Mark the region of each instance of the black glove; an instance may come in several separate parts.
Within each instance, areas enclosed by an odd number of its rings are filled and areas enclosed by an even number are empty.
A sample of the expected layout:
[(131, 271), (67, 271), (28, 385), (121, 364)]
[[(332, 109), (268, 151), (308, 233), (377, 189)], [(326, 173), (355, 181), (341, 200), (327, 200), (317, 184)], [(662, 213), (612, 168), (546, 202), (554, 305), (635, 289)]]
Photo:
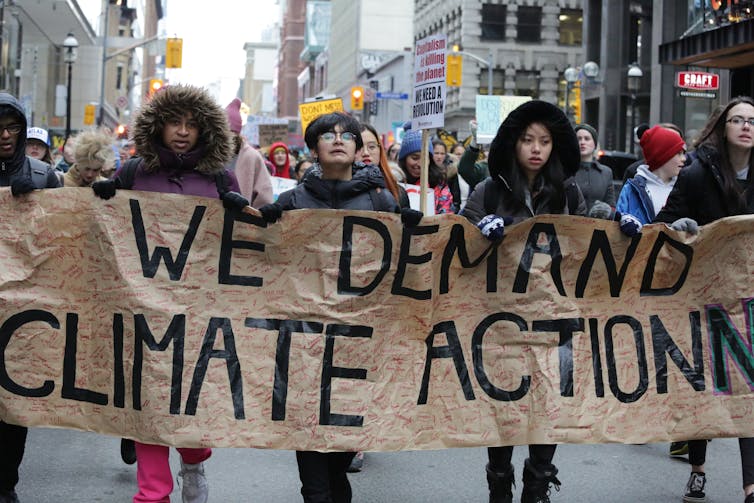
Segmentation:
[(420, 211), (414, 210), (410, 208), (401, 208), (401, 220), (404, 226), (409, 228), (417, 226), (420, 222), (423, 217), (423, 213)]
[(120, 178), (116, 178), (100, 181), (95, 182), (92, 184), (92, 188), (95, 194), (99, 197), (106, 200), (115, 196), (116, 190), (121, 188)]
[(21, 177), (13, 180), (11, 184), (11, 191), (13, 196), (19, 196), (31, 192), (37, 188), (29, 177)]
[(220, 196), (223, 202), (223, 205), (226, 209), (238, 211), (242, 211), (246, 206), (249, 206), (249, 202), (244, 196), (237, 192), (232, 191), (224, 193)]
[(258, 210), (262, 215), (263, 220), (268, 223), (274, 223), (281, 218), (282, 214), (282, 208), (278, 204), (273, 203), (262, 206)]

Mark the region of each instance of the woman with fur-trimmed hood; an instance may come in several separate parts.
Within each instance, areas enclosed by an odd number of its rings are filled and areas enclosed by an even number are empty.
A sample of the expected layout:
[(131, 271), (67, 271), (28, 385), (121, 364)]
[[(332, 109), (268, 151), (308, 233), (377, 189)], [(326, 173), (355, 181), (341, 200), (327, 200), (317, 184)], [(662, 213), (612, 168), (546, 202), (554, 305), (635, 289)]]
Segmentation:
[[(140, 109), (132, 128), (137, 157), (126, 162), (113, 179), (93, 184), (94, 193), (107, 200), (120, 188), (216, 198), (220, 197), (227, 208), (240, 209), (249, 204), (240, 194), (236, 176), (224, 168), (232, 154), (230, 131), (225, 112), (204, 89), (188, 85), (176, 85), (163, 88)], [(145, 444), (137, 441), (135, 445), (138, 490), (133, 503), (168, 503), (173, 487), (173, 479), (169, 464), (169, 449), (165, 446)], [(211, 448), (178, 448), (181, 458), (182, 494), (184, 502), (207, 503), (208, 488), (202, 463), (211, 456)]]
[[(580, 154), (575, 132), (564, 113), (556, 105), (533, 99), (521, 105), (511, 112), (503, 122), (491, 144), (489, 156), (490, 177), (478, 185), (468, 200), (462, 214), (479, 227), (485, 237), (493, 241), (502, 239), (505, 225), (543, 214), (585, 214), (586, 207), (583, 196), (572, 177), (579, 167)], [(559, 489), (558, 470), (552, 462), (556, 451), (556, 445), (533, 445), (529, 446), (529, 456), (524, 462), (522, 503), (533, 503), (549, 501), (550, 484)], [(512, 487), (514, 480), (514, 468), (511, 462), (514, 446), (488, 447), (488, 461), (486, 471), (491, 503), (508, 503), (512, 501)]]

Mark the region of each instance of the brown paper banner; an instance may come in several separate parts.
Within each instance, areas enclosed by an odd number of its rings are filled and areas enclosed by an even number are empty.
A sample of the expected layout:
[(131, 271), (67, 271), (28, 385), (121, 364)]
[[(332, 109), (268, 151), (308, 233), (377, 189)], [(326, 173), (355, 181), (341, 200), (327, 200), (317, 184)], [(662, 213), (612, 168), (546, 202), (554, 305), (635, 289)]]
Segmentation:
[(76, 428), (163, 444), (330, 450), (393, 450), (536, 443), (643, 442), (726, 436), (752, 436), (753, 331), (752, 266), (754, 217), (736, 217), (705, 226), (697, 237), (678, 233), (662, 225), (648, 226), (633, 240), (622, 235), (614, 222), (563, 216), (538, 217), (507, 229), (504, 241), (494, 249), (462, 216), (427, 217), (415, 229), (403, 229), (397, 215), (360, 212), (302, 210), (286, 213), (280, 222), (266, 227), (246, 216), (235, 218), (217, 200), (121, 190), (111, 201), (101, 201), (87, 189), (57, 189), (13, 199), (7, 189), (0, 192), (4, 212), (0, 225), (0, 418), (25, 425)]

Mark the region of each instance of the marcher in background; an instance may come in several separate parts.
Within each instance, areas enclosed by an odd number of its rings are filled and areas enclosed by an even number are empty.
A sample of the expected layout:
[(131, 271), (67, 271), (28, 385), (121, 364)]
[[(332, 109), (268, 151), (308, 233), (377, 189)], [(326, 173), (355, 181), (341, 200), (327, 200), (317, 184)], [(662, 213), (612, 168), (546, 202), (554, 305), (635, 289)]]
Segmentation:
[[(659, 213), (655, 221), (667, 223), (676, 230), (697, 233), (699, 227), (728, 216), (754, 213), (754, 184), (752, 180), (754, 164), (754, 100), (749, 97), (737, 97), (730, 101), (718, 116), (713, 115), (704, 129), (706, 134), (700, 138), (696, 159), (680, 173), (663, 209)], [(688, 503), (706, 502), (705, 487), (706, 483), (705, 464), (708, 441), (704, 440), (690, 440), (689, 445), (689, 461), (691, 472), (682, 501)], [(754, 438), (740, 438), (739, 442), (745, 503), (754, 503)]]
[(432, 154), (432, 158), (435, 164), (440, 167), (445, 167), (448, 162), (448, 156), (447, 147), (443, 141), (439, 139), (434, 139), (431, 143)]
[(288, 146), (282, 142), (277, 142), (270, 145), (268, 157), (273, 166), (275, 171), (272, 175), (283, 178), (290, 178), (290, 159)]
[[(399, 156), (399, 164), (405, 175), (407, 184), (420, 185), (421, 163), (422, 131), (418, 130), (408, 129), (404, 135)], [(434, 190), (435, 202), (435, 214), (453, 213), (453, 206), (452, 195), (445, 179), (445, 171), (430, 159), (428, 170), (428, 186)]]
[[(305, 208), (344, 209), (399, 212), (397, 202), (387, 188), (380, 168), (373, 165), (364, 165), (357, 161), (357, 153), (363, 146), (359, 122), (347, 114), (337, 112), (319, 116), (308, 125), (304, 135), (306, 144), (316, 159), (316, 163), (306, 174), (302, 182), (294, 188), (281, 194), (276, 202), (259, 209), (262, 216), (267, 222), (275, 222), (281, 216), (283, 211)], [(305, 503), (349, 503), (353, 497), (347, 471), (355, 452), (333, 452), (297, 451), (296, 455), (302, 487), (301, 492)]]
[(263, 156), (249, 145), (244, 137), (240, 134), (242, 129), (242, 121), (240, 113), (241, 100), (235, 97), (225, 109), (227, 115), (230, 129), (232, 133), (234, 155), (225, 167), (236, 174), (241, 194), (255, 207), (264, 205), (273, 201), (272, 181), (264, 162)]
[(61, 149), (62, 153), (62, 157), (54, 167), (54, 169), (64, 173), (68, 171), (75, 161), (75, 136), (70, 136), (65, 139)]
[(52, 166), (53, 163), (52, 154), (49, 143), (49, 134), (47, 130), (37, 127), (31, 127), (27, 129), (26, 154), (28, 156), (46, 163)]
[(469, 123), (471, 134), (471, 141), (469, 146), (461, 156), (458, 165), (458, 172), (468, 184), (470, 193), (474, 190), (477, 184), (485, 180), (490, 175), (487, 160), (479, 160), (480, 156), (480, 149), (478, 145), (476, 136), (478, 125), (476, 120), (471, 120)]
[(390, 145), (387, 150), (387, 157), (388, 161), (394, 162), (398, 163), (398, 156), (400, 152), (401, 143), (397, 142)]
[(294, 169), (294, 175), (298, 183), (300, 183), (307, 170), (314, 164), (311, 158), (307, 157), (303, 157), (295, 164)]
[(113, 166), (115, 154), (112, 148), (114, 141), (111, 135), (103, 130), (89, 130), (77, 134), (75, 142), (76, 147), (75, 156), (76, 160), (69, 170), (63, 175), (63, 186), (68, 187), (90, 187), (94, 182), (106, 180), (101, 174), (107, 165)]
[[(112, 180), (93, 183), (94, 193), (105, 199), (113, 197), (119, 188), (166, 193), (180, 194), (215, 198), (220, 197), (227, 208), (239, 210), (249, 204), (238, 192), (239, 188), (235, 175), (224, 167), (232, 155), (232, 142), (225, 112), (204, 89), (188, 85), (171, 85), (160, 90), (139, 111), (133, 124), (133, 136), (137, 157), (129, 159)], [(168, 460), (169, 450), (167, 446), (146, 444), (136, 441), (138, 493), (133, 498), (134, 503), (169, 503), (174, 484)], [(182, 498), (184, 503), (206, 503), (209, 494), (203, 464), (212, 454), (211, 448), (178, 448), (181, 458), (179, 476), (183, 478)]]
[(579, 124), (574, 128), (578, 139), (581, 160), (579, 169), (575, 175), (575, 179), (585, 199), (588, 215), (600, 218), (606, 218), (601, 214), (591, 214), (596, 202), (600, 201), (612, 208), (616, 205), (616, 196), (613, 184), (613, 174), (610, 168), (597, 162), (596, 155), (598, 143), (596, 130), (588, 124)]
[(372, 125), (362, 123), (360, 128), (362, 140), (364, 146), (361, 151), (361, 162), (368, 165), (373, 165), (379, 167), (385, 180), (386, 186), (398, 203), (401, 208), (406, 208), (410, 207), (408, 196), (405, 190), (397, 183), (389, 166), (386, 154), (379, 140), (379, 135)]
[[(27, 124), (23, 106), (16, 98), (6, 92), (0, 92), (0, 186), (11, 188), (12, 195), (18, 197), (38, 189), (59, 187), (59, 180), (49, 165), (26, 155)], [(18, 499), (15, 488), (19, 480), (19, 468), (23, 458), (28, 428), (0, 421), (0, 503), (17, 503)]]
[[(489, 158), (490, 177), (476, 187), (462, 213), (468, 220), (477, 225), (485, 236), (492, 241), (501, 241), (506, 225), (544, 214), (584, 214), (585, 206), (582, 194), (571, 178), (578, 169), (580, 156), (575, 133), (567, 117), (558, 107), (543, 101), (533, 100), (520, 105), (505, 118), (491, 144)], [(559, 470), (552, 464), (557, 445), (529, 445), (529, 457), (524, 463), (522, 503), (549, 503), (550, 484), (559, 490), (560, 482), (556, 476)], [(514, 446), (488, 447), (487, 479), (490, 493), (489, 503), (511, 503), (515, 469), (511, 463)]]
[(644, 132), (641, 138), (640, 143), (646, 163), (639, 166), (635, 177), (627, 181), (620, 193), (616, 208), (621, 214), (630, 214), (637, 218), (643, 225), (652, 222), (664, 205), (676, 181), (678, 174), (685, 164), (685, 143), (678, 133), (670, 129), (657, 125)]
[[(622, 181), (624, 186), (627, 181), (635, 176), (638, 168), (641, 164), (646, 164), (644, 159), (640, 159), (628, 165), (624, 171)], [(635, 131), (637, 143), (638, 141), (640, 143), (642, 135), (649, 129), (649, 124), (644, 123), (637, 126)], [(682, 139), (686, 140), (682, 131), (679, 127), (671, 123), (659, 123), (658, 125), (677, 132)], [(689, 165), (694, 154), (688, 153), (686, 164)], [(722, 107), (718, 107), (719, 109), (718, 114), (722, 109)]]

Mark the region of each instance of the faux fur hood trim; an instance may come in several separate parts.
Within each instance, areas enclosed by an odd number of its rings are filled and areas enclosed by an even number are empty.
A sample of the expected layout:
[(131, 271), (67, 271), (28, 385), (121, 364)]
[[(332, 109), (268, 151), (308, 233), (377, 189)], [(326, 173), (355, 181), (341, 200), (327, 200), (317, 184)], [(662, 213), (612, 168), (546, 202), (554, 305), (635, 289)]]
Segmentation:
[(226, 163), (230, 160), (233, 154), (233, 143), (225, 111), (209, 94), (205, 89), (188, 85), (170, 85), (157, 92), (152, 99), (143, 105), (136, 117), (133, 128), (133, 138), (137, 154), (143, 159), (142, 169), (148, 172), (154, 172), (160, 168), (158, 145), (162, 146), (162, 134), (165, 121), (190, 111), (198, 124), (200, 132), (198, 145), (204, 148), (204, 152), (197, 164), (195, 170), (206, 175), (212, 175), (222, 172)]

